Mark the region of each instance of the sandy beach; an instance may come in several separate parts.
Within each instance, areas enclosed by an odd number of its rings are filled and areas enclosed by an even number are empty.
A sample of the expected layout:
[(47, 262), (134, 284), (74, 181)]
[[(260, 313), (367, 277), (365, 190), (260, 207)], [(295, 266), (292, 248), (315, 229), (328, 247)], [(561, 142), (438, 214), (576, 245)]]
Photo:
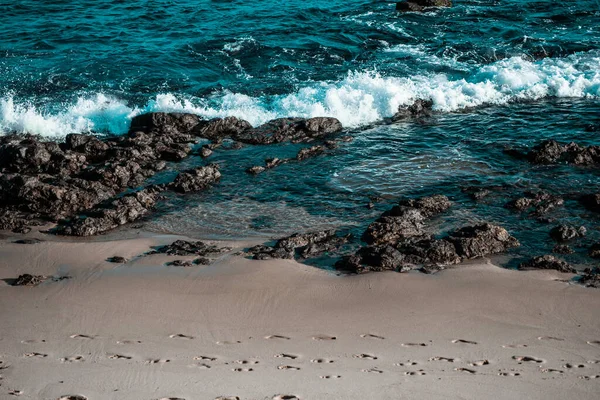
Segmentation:
[[(289, 260), (253, 261), (234, 254), (251, 243), (218, 243), (235, 247), (211, 265), (186, 268), (165, 265), (177, 257), (158, 254), (140, 257), (154, 246), (170, 243), (179, 237), (130, 231), (127, 238), (117, 233), (91, 241), (63, 241), (35, 232), (28, 235), (46, 240), (35, 244), (15, 244), (16, 234), (4, 235), (0, 248), (0, 321), (0, 398), (57, 399), (67, 395), (80, 395), (92, 399), (399, 399), (518, 399), (597, 399), (600, 388), (600, 299), (596, 290), (564, 282), (572, 276), (554, 271), (519, 272), (496, 267), (484, 259), (429, 275), (413, 272), (341, 276)], [(12, 287), (8, 283), (22, 273), (72, 277), (58, 282), (47, 281), (36, 287)], [(106, 258), (117, 255), (128, 258), (127, 264), (108, 263)]]

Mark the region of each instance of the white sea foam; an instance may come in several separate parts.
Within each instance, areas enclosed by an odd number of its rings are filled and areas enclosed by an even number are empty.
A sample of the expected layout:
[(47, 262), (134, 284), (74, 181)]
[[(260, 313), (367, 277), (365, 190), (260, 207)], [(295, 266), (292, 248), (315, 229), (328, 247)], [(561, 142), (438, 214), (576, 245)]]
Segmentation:
[(332, 116), (338, 118), (346, 127), (355, 127), (371, 123), (394, 114), (399, 106), (411, 104), (416, 98), (431, 98), (437, 111), (450, 111), (490, 104), (500, 105), (519, 100), (534, 100), (550, 97), (600, 97), (600, 58), (597, 53), (584, 53), (559, 59), (545, 59), (535, 63), (516, 57), (477, 68), (463, 79), (452, 79), (443, 74), (402, 77), (385, 76), (376, 72), (349, 72), (345, 78), (337, 82), (322, 82), (312, 83), (288, 95), (255, 97), (225, 91), (203, 99), (170, 94), (160, 94), (143, 106), (129, 105), (122, 101), (100, 94), (79, 98), (74, 104), (63, 106), (58, 114), (45, 111), (25, 102), (19, 103), (14, 96), (6, 95), (0, 101), (0, 132), (27, 132), (50, 136), (60, 136), (72, 132), (101, 132), (126, 133), (131, 118), (143, 112), (156, 111), (180, 111), (196, 113), (207, 118), (222, 117), (232, 115), (243, 118), (256, 126), (276, 117), (293, 116), (309, 117), (320, 116)]

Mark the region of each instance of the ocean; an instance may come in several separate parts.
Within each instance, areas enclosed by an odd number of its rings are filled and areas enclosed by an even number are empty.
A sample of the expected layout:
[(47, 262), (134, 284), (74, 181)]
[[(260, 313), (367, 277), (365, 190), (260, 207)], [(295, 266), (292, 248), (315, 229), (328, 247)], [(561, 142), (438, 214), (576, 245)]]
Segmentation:
[[(401, 198), (442, 192), (456, 203), (451, 212), (435, 228), (439, 234), (469, 223), (488, 220), (503, 225), (524, 244), (514, 255), (548, 254), (553, 244), (547, 233), (552, 225), (503, 207), (508, 199), (531, 190), (544, 190), (566, 197), (566, 206), (555, 213), (553, 221), (591, 226), (589, 214), (575, 206), (577, 194), (599, 190), (598, 170), (568, 166), (534, 166), (504, 154), (506, 148), (527, 148), (547, 139), (598, 145), (597, 131), (589, 128), (600, 125), (600, 5), (596, 0), (536, 1), (514, 0), (456, 0), (453, 8), (428, 10), (424, 13), (397, 13), (394, 2), (357, 0), (221, 1), (197, 0), (169, 0), (43, 1), (24, 0), (0, 3), (0, 133), (31, 133), (56, 141), (73, 132), (93, 133), (101, 136), (125, 134), (133, 117), (149, 111), (192, 112), (207, 118), (237, 116), (257, 125), (278, 117), (336, 116), (355, 140), (322, 157), (281, 166), (255, 177), (243, 172), (267, 157), (293, 157), (302, 145), (250, 146), (235, 152), (217, 152), (206, 161), (193, 157), (178, 165), (179, 169), (212, 161), (221, 165), (223, 178), (214, 188), (198, 195), (168, 197), (147, 225), (152, 230), (222, 238), (273, 237), (298, 231), (334, 227), (359, 236), (366, 226)], [(418, 98), (432, 99), (435, 116), (423, 120), (388, 123), (398, 107), (412, 104)], [(472, 202), (466, 189), (473, 186), (501, 188), (485, 202)], [(583, 266), (587, 262), (577, 251), (570, 260)], [(596, 229), (590, 229), (587, 241), (597, 240)], [(158, 175), (155, 180), (171, 178), (173, 171)], [(375, 208), (365, 207), (374, 200)]]

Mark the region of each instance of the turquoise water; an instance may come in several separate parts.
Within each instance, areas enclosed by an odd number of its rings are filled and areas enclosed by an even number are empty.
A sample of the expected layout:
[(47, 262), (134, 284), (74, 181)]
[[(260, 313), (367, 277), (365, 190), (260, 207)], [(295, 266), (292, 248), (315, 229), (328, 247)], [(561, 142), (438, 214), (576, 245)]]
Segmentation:
[[(553, 221), (587, 225), (591, 234), (575, 246), (578, 253), (568, 259), (584, 266), (586, 246), (598, 238), (599, 221), (577, 205), (577, 194), (600, 189), (598, 170), (567, 167), (535, 167), (502, 154), (506, 147), (532, 146), (547, 138), (598, 145), (598, 134), (585, 129), (590, 125), (600, 125), (600, 6), (597, 1), (456, 0), (453, 9), (434, 9), (425, 13), (396, 13), (394, 2), (356, 0), (222, 1), (191, 0), (63, 1), (46, 2), (23, 0), (0, 4), (0, 133), (33, 133), (56, 139), (70, 132), (126, 133), (131, 117), (146, 111), (192, 111), (208, 118), (235, 115), (256, 124), (281, 116), (335, 116), (355, 139), (326, 156), (282, 166), (253, 178), (242, 171), (270, 156), (291, 157), (300, 149), (297, 145), (248, 147), (236, 152), (218, 151), (206, 161), (194, 156), (175, 168), (182, 168), (217, 161), (224, 171), (221, 183), (205, 193), (185, 197), (171, 196), (148, 224), (150, 229), (216, 237), (271, 237), (300, 230), (334, 227), (360, 235), (367, 225), (400, 197), (444, 192), (456, 203), (452, 211), (434, 227), (440, 234), (455, 227), (485, 220), (505, 225), (524, 245), (514, 255), (548, 254), (553, 244), (546, 233), (553, 226), (505, 209), (505, 202), (529, 189), (543, 189), (566, 196), (567, 206), (552, 215)], [(438, 113), (425, 121), (382, 124), (401, 105), (410, 104), (417, 98), (431, 98)], [(461, 189), (472, 185), (504, 188), (482, 203), (473, 203)], [(372, 211), (365, 207), (372, 197), (383, 198)], [(155, 179), (169, 179), (174, 171)]]

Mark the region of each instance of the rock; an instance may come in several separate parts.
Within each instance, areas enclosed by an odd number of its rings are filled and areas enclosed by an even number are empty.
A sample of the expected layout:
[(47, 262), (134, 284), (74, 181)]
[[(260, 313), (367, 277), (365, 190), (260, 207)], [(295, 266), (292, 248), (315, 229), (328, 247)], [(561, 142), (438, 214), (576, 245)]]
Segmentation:
[(24, 244), (28, 245), (37, 244), (44, 242), (45, 241), (35, 238), (30, 238), (28, 239), (20, 239), (13, 242), (13, 243), (18, 244)]
[(558, 254), (572, 254), (575, 252), (574, 251), (570, 246), (562, 244), (558, 244), (554, 246), (552, 252)]
[(405, 256), (392, 246), (385, 245), (383, 246), (371, 246), (363, 247), (357, 251), (354, 255), (344, 257), (335, 264), (336, 269), (352, 273), (380, 272), (383, 271), (403, 271), (410, 270), (412, 266), (406, 267)]
[(202, 158), (206, 158), (213, 154), (213, 150), (212, 150), (207, 146), (202, 146), (199, 153)]
[(575, 165), (586, 166), (596, 165), (600, 163), (600, 146), (582, 146), (576, 143), (562, 144), (554, 140), (546, 140), (533, 148), (531, 151), (526, 154), (526, 158), (532, 163), (537, 164), (553, 164), (562, 162)]
[(588, 251), (588, 255), (593, 258), (600, 258), (600, 242), (597, 242), (590, 247)]
[(396, 2), (396, 10), (401, 11), (422, 11), (429, 7), (452, 7), (452, 0), (407, 0), (409, 1)]
[(12, 286), (36, 286), (43, 282), (43, 281), (47, 279), (47, 277), (41, 275), (21, 274), (12, 284)]
[(198, 116), (193, 114), (183, 113), (173, 113), (156, 112), (139, 115), (132, 119), (129, 132), (131, 133), (139, 131), (148, 133), (159, 134), (189, 134), (203, 120)]
[(228, 117), (224, 118), (218, 118), (201, 122), (194, 128), (193, 133), (198, 136), (217, 142), (221, 142), (224, 138), (233, 137), (237, 137), (247, 130), (252, 129), (252, 125), (248, 122), (234, 117)]
[(576, 273), (576, 271), (571, 265), (566, 262), (559, 259), (554, 256), (550, 255), (545, 255), (543, 256), (539, 256), (532, 259), (519, 265), (519, 270), (533, 270), (546, 269), (556, 270), (560, 272), (567, 273)]
[(318, 138), (323, 138), (328, 135), (339, 132), (343, 129), (341, 123), (335, 118), (324, 118), (317, 118), (306, 119), (298, 118), (281, 118), (270, 121), (256, 128), (245, 130), (233, 136), (233, 139), (243, 143), (263, 145), (290, 141), (295, 143), (304, 142), (308, 142)]
[(600, 268), (597, 267), (593, 268), (586, 268), (583, 273), (579, 279), (579, 283), (587, 287), (600, 288)]
[(530, 214), (538, 217), (543, 215), (560, 206), (564, 205), (564, 201), (561, 197), (550, 194), (544, 191), (539, 191), (537, 192), (526, 192), (525, 197), (521, 197), (511, 201), (506, 204), (505, 207), (518, 210), (519, 211), (530, 211)]
[(305, 148), (300, 150), (297, 155), (296, 158), (298, 161), (302, 161), (308, 158), (314, 157), (318, 155), (322, 154), (325, 152), (326, 148), (327, 147), (319, 145), (317, 146), (313, 146), (309, 148)]
[(447, 239), (455, 245), (457, 254), (463, 258), (470, 259), (504, 252), (511, 248), (520, 246), (518, 240), (510, 235), (506, 229), (496, 225), (485, 223), (480, 225), (463, 227), (450, 234)]
[(65, 139), (65, 145), (66, 149), (85, 154), (87, 160), (94, 162), (99, 162), (105, 160), (107, 157), (107, 152), (109, 149), (109, 145), (103, 142), (96, 137), (91, 135), (77, 134), (68, 134)]
[(556, 241), (561, 242), (568, 241), (580, 237), (584, 237), (587, 231), (585, 227), (582, 226), (578, 228), (571, 226), (564, 225), (560, 225), (555, 227), (551, 229), (550, 234), (551, 238)]
[(86, 216), (70, 220), (60, 225), (55, 229), (54, 233), (61, 235), (76, 236), (91, 236), (106, 232), (124, 224), (136, 221), (148, 213), (154, 207), (161, 189), (157, 187), (148, 187), (137, 192), (126, 195), (109, 203), (103, 204), (87, 211)]
[(188, 260), (177, 260), (167, 263), (168, 266), (183, 267), (192, 267), (193, 265), (192, 261)]
[(218, 166), (215, 163), (210, 165), (188, 170), (181, 172), (169, 186), (170, 189), (176, 192), (185, 193), (202, 190), (219, 180), (221, 176)]
[(274, 168), (278, 166), (287, 162), (287, 160), (286, 159), (272, 158), (269, 158), (265, 159), (265, 168), (270, 169)]
[(216, 246), (207, 244), (201, 241), (197, 241), (193, 242), (181, 240), (177, 240), (169, 245), (163, 246), (152, 252), (149, 254), (158, 254), (156, 253), (179, 256), (188, 256), (192, 255), (205, 256), (211, 254), (216, 254), (231, 251), (231, 248), (225, 247), (220, 248)]
[(480, 189), (478, 190), (473, 192), (468, 195), (472, 198), (472, 199), (476, 201), (480, 201), (487, 197), (491, 194), (491, 191), (486, 189)]
[[(430, 218), (436, 215), (446, 211), (450, 208), (452, 204), (446, 196), (442, 195), (435, 195), (428, 197), (424, 197), (416, 199), (404, 200), (399, 203), (399, 207), (408, 207), (416, 209), (420, 211), (423, 216)], [(394, 215), (394, 210), (396, 207), (390, 212)]]
[(203, 257), (200, 257), (196, 259), (192, 262), (196, 265), (209, 265), (211, 264), (211, 260), (207, 258)]
[(462, 261), (461, 257), (457, 254), (456, 246), (450, 241), (446, 239), (432, 239), (430, 238), (415, 242), (410, 242), (400, 246), (398, 249), (406, 256), (413, 256), (409, 259), (415, 264), (419, 265), (432, 266), (430, 265), (443, 266), (457, 264)]
[[(409, 118), (420, 118), (430, 116), (433, 112), (433, 101), (429, 100), (417, 99), (413, 104), (405, 108), (401, 106), (398, 109), (397, 113), (392, 117), (392, 121), (397, 121)], [(397, 4), (405, 4), (409, 7), (413, 7), (414, 2), (406, 2)], [(422, 9), (422, 7), (417, 5), (417, 7)]]
[(265, 171), (266, 169), (265, 167), (259, 166), (254, 166), (247, 169), (246, 168), (246, 172), (253, 175), (257, 175)]
[(114, 256), (107, 259), (107, 262), (114, 263), (123, 264), (127, 263), (127, 259), (123, 257), (119, 256)]
[(591, 211), (596, 212), (600, 212), (600, 193), (595, 193), (597, 194), (590, 194), (582, 196), (579, 201), (586, 208)]
[(322, 231), (305, 233), (297, 233), (287, 237), (278, 240), (274, 246), (270, 246), (260, 245), (250, 248), (247, 252), (252, 255), (254, 259), (267, 259), (274, 258), (291, 259), (295, 257), (299, 259), (304, 259), (314, 257), (330, 251), (334, 251), (348, 241), (349, 236), (338, 236), (335, 230)]

